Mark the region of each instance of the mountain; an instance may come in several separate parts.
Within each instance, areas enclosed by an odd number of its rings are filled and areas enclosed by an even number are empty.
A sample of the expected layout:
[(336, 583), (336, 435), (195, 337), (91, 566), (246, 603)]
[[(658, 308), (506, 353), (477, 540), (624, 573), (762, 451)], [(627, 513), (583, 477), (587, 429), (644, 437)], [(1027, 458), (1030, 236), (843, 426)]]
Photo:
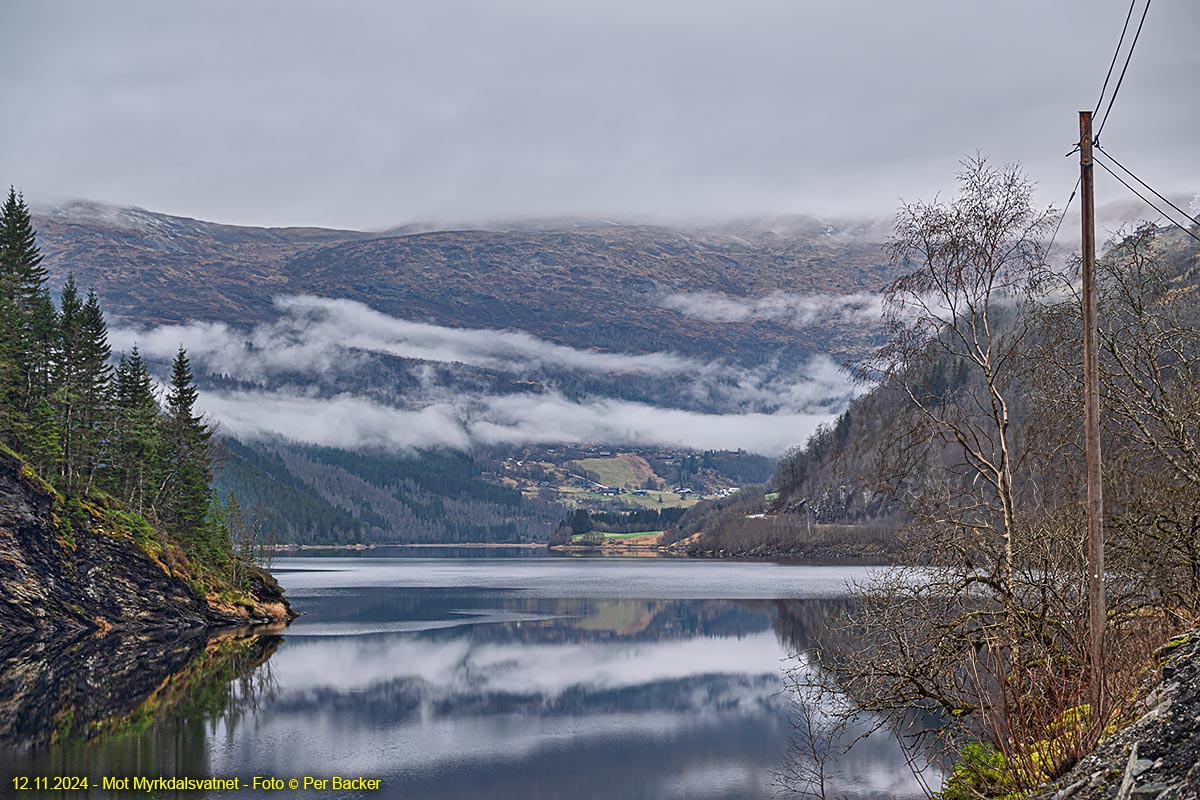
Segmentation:
[[(701, 448), (776, 452), (804, 435), (791, 427), (836, 412), (849, 391), (833, 364), (863, 353), (877, 338), (877, 293), (894, 273), (883, 252), (884, 226), (874, 221), (828, 221), (805, 217), (736, 220), (712, 225), (672, 226), (585, 219), (517, 220), (469, 227), (414, 224), (380, 232), (235, 226), (77, 200), (35, 214), (39, 243), (53, 287), (72, 272), (82, 287), (95, 287), (110, 317), (115, 351), (137, 344), (158, 373), (185, 341), (203, 395), (238, 438), (218, 476), (219, 492), (236, 491), (245, 506), (271, 510), (265, 523), (288, 541), (541, 539), (564, 512), (542, 498), (555, 487), (532, 484), (495, 493), (506, 452), (479, 459), (478, 448), (591, 442), (679, 446), (696, 425), (716, 431), (727, 414), (767, 430), (768, 448), (719, 431)], [(441, 447), (471, 449), (475, 455), (458, 459), (431, 451), (380, 456), (379, 449)], [(307, 451), (288, 438), (332, 446)], [(377, 470), (379, 458), (390, 459), (386, 476)]]
[[(882, 251), (883, 229), (872, 222), (828, 222), (802, 217), (741, 221), (702, 229), (573, 220), (521, 221), (479, 230), (425, 230), (423, 225), (377, 233), (325, 229), (238, 227), (76, 200), (35, 215), (45, 265), (56, 285), (72, 270), (82, 286), (94, 286), (112, 315), (160, 323), (211, 321), (246, 324), (272, 319), (276, 295), (305, 294), (357, 300), (389, 315), (454, 327), (517, 329), (563, 344), (640, 352), (669, 350), (702, 355), (741, 353), (759, 361), (781, 356), (792, 360), (814, 352), (850, 351), (862, 337), (862, 326), (831, 317), (821, 325), (797, 325), (787, 305), (790, 296), (844, 295), (879, 290), (892, 274)], [(750, 304), (775, 295), (775, 306), (734, 319), (740, 308), (724, 308), (717, 318), (702, 306), (714, 297)]]

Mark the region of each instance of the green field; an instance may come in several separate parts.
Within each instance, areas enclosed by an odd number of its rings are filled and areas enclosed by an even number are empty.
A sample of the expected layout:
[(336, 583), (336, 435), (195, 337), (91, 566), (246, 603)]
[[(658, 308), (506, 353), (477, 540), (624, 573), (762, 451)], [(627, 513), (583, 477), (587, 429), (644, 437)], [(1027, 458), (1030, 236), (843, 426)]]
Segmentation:
[(607, 538), (620, 540), (657, 535), (663, 534), (663, 530), (657, 530), (655, 531), (648, 531), (625, 533), (606, 533), (603, 535)]
[(620, 507), (640, 509), (659, 509), (669, 507), (690, 507), (700, 501), (695, 495), (681, 496), (675, 493), (651, 490), (645, 495), (635, 495), (628, 493), (617, 496), (606, 495), (573, 487), (559, 487), (559, 499), (570, 507), (577, 507), (581, 501), (599, 501), (608, 507)]
[(589, 458), (567, 462), (564, 466), (571, 469), (594, 474), (603, 485), (630, 488), (641, 488), (648, 477), (654, 475), (642, 458), (627, 456), (613, 456), (615, 457)]
[[(601, 534), (607, 539), (620, 540), (625, 540), (642, 537), (655, 536), (662, 534), (663, 530), (648, 531), (625, 533), (605, 533)], [(572, 542), (579, 542), (586, 534), (577, 534), (572, 537)]]
[(683, 496), (670, 492), (663, 492), (652, 490), (646, 495), (620, 495), (620, 501), (641, 508), (654, 509), (668, 507), (690, 507), (700, 501), (693, 495)]

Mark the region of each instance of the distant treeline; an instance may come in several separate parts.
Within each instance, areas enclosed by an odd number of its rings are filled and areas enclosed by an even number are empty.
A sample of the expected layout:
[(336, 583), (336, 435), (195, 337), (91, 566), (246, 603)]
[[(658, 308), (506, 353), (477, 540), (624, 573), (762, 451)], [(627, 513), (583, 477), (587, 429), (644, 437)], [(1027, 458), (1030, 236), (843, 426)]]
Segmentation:
[(561, 521), (550, 540), (551, 545), (567, 543), (573, 536), (589, 533), (632, 533), (664, 530), (677, 522), (685, 514), (684, 507), (668, 507), (660, 509), (642, 509), (626, 512), (591, 511), (583, 508), (574, 510)]
[(402, 542), (500, 542), (545, 541), (562, 512), (561, 507), (548, 501), (523, 497), (518, 490), (487, 481), (474, 457), (449, 449), (359, 452), (288, 442), (244, 443), (228, 439), (228, 456), (217, 472), (217, 484), (222, 491), (234, 490), (261, 519), (269, 539), (299, 543)]

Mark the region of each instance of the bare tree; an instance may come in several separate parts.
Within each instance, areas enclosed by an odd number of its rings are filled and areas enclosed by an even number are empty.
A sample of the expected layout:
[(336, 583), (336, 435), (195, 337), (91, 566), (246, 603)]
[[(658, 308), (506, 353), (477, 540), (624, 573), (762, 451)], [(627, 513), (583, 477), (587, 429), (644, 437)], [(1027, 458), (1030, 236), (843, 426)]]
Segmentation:
[(1016, 563), (1013, 536), (1017, 523), (1016, 474), (1020, 467), (1020, 454), (1015, 452), (1010, 397), (1030, 365), (1025, 357), (1031, 327), (1018, 310), (1034, 298), (1046, 273), (1043, 238), (1051, 222), (1051, 211), (1033, 206), (1033, 186), (1015, 164), (997, 170), (978, 157), (964, 161), (958, 177), (961, 192), (957, 200), (906, 204), (900, 209), (889, 251), (894, 260), (914, 268), (886, 289), (884, 304), (888, 343), (867, 366), (869, 375), (903, 394), (912, 417), (906, 444), (935, 442), (948, 446), (953, 453), (932, 453), (947, 469), (934, 472), (934, 483), (914, 498), (918, 518), (941, 529), (947, 526), (968, 534), (974, 547), (995, 540), (1000, 551), (990, 575), (981, 573), (979, 579), (1012, 598)]
[(877, 480), (907, 512), (911, 567), (894, 568), (861, 586), (861, 604), (843, 620), (843, 638), (854, 646), (826, 653), (823, 666), (862, 708), (901, 728), (916, 708), (934, 712), (943, 722), (923, 732), (932, 759), (951, 761), (965, 739), (982, 740), (1005, 760), (1010, 788), (1028, 788), (1070, 762), (1088, 745), (1097, 729), (1078, 708), (1088, 695), (1081, 667), (1086, 650), (1086, 600), (1080, 531), (1080, 507), (1075, 491), (1047, 485), (1045, 465), (1070, 451), (1071, 437), (1050, 437), (1067, 429), (1058, 418), (1046, 418), (1034, 404), (1047, 367), (1035, 357), (1044, 331), (1041, 309), (1050, 272), (1043, 245), (1054, 214), (1033, 204), (1033, 186), (1017, 166), (993, 167), (980, 157), (963, 161), (957, 198), (904, 205), (898, 214), (890, 255), (911, 269), (885, 291), (886, 346), (860, 368), (862, 376), (879, 383), (876, 406), (889, 414), (888, 432), (880, 451)]
[(837, 760), (847, 752), (847, 735), (850, 724), (855, 719), (855, 712), (841, 693), (829, 690), (815, 673), (810, 654), (799, 653), (792, 657), (794, 662), (787, 671), (789, 692), (792, 705), (788, 757), (775, 771), (775, 784), (787, 794), (819, 800), (831, 800), (832, 781), (842, 775), (837, 769)]
[(1105, 402), (1108, 410), (1106, 436), (1115, 443), (1116, 458), (1107, 478), (1115, 490), (1111, 505), (1114, 549), (1119, 558), (1118, 568), (1139, 578), (1126, 584), (1143, 592), (1132, 600), (1131, 609), (1160, 608), (1184, 625), (1200, 616), (1200, 292), (1195, 284), (1197, 263), (1194, 249), (1165, 244), (1152, 224), (1118, 237), (1099, 264), (1103, 321), (1099, 339)]

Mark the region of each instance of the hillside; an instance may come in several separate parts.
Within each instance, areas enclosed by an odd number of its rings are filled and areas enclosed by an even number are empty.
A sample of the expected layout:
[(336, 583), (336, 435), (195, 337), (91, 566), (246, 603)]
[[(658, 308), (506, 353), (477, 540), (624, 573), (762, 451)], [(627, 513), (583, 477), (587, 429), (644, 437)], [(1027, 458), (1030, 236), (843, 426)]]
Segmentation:
[[(791, 360), (816, 352), (855, 350), (864, 331), (833, 315), (818, 325), (794, 325), (798, 315), (812, 318), (814, 309), (790, 307), (790, 295), (841, 295), (879, 290), (892, 275), (883, 258), (878, 227), (800, 218), (699, 229), (575, 222), (514, 224), (504, 229), (369, 233), (318, 229), (237, 227), (77, 201), (35, 215), (45, 267), (56, 284), (71, 270), (82, 285), (95, 287), (112, 315), (157, 324), (200, 320), (247, 324), (273, 318), (272, 297), (295, 294), (354, 299), (386, 314), (453, 327), (519, 329), (560, 343), (640, 352), (665, 350), (710, 356), (738, 353)], [(689, 298), (763, 299), (775, 293), (778, 305), (736, 320), (695, 313)]]
[[(902, 507), (920, 494), (917, 477), (928, 468), (960, 470), (954, 437), (942, 435), (927, 440), (927, 450), (902, 441), (914, 414), (908, 396), (899, 387), (876, 387), (853, 402), (831, 425), (825, 425), (782, 457), (764, 495), (744, 496), (701, 503), (665, 534), (664, 543), (694, 554), (724, 553), (748, 556), (835, 556), (895, 558), (903, 551), (902, 531), (912, 520)], [(1101, 353), (1113, 370), (1107, 378), (1115, 388), (1110, 408), (1140, 414), (1149, 431), (1155, 423), (1153, 409), (1169, 407), (1148, 403), (1143, 407), (1120, 397), (1120, 378), (1167, 382), (1176, 376), (1163, 374), (1156, 378), (1140, 378), (1134, 362), (1118, 363), (1114, 355), (1127, 350), (1148, 362), (1161, 341), (1138, 341), (1134, 326), (1121, 328), (1121, 304), (1144, 292), (1154, 323), (1182, 340), (1171, 345), (1180, 349), (1165, 358), (1185, 357), (1191, 363), (1197, 299), (1200, 295), (1200, 257), (1193, 241), (1177, 230), (1150, 226), (1110, 243), (1102, 264), (1108, 282), (1102, 302), (1113, 309), (1101, 334), (1109, 337), (1109, 352)], [(1059, 366), (1078, 356), (1076, 340), (1062, 338), (1064, 331), (1078, 331), (1077, 308), (1069, 301), (1051, 312), (1049, 303), (1020, 318), (1001, 317), (1000, 336), (1019, 325), (1028, 327), (1022, 347), (1047, 359), (1052, 349), (1065, 349), (1070, 356), (1057, 356)], [(949, 359), (936, 359), (904, 377), (917, 396), (936, 400), (943, 410), (983, 389)], [(1039, 426), (1064, 424), (1059, 417), (1039, 418), (1034, 400), (1064, 391), (1061, 380), (1043, 367), (1020, 375), (1021, 392), (1013, 399), (1011, 425), (1025, 437), (1046, 437)], [(1155, 256), (1142, 262), (1132, 278), (1121, 275), (1122, 250), (1143, 239), (1155, 242)], [(1047, 458), (1057, 448), (1077, 448), (1076, 432), (1063, 435), (1067, 442), (1045, 440), (1039, 449), (1020, 439), (1031, 451), (1027, 463), (1039, 464), (1043, 447)], [(1107, 465), (1115, 482), (1127, 465), (1118, 457)], [(1020, 488), (1024, 497), (1034, 497), (1045, 488), (1034, 481)], [(1127, 495), (1122, 501), (1135, 508), (1137, 501)]]
[(250, 568), (245, 590), (207, 584), (171, 541), (111, 503), (69, 503), (38, 479), (28, 467), (11, 454), (0, 452), (0, 626), (9, 636), (72, 636), (91, 631), (126, 630), (175, 630), (289, 620), (292, 615), (277, 583), (265, 570)]
[[(513, 455), (505, 448), (484, 449), (470, 454), (450, 449), (409, 450), (397, 453), (375, 450), (359, 452), (278, 441), (245, 442), (223, 437), (213, 487), (223, 499), (232, 491), (261, 538), (272, 543), (320, 544), (468, 542), (545, 542), (567, 510), (582, 508), (599, 512), (688, 507), (701, 497), (722, 494), (749, 480), (765, 480), (775, 462), (750, 453), (701, 453), (670, 449), (612, 450), (599, 446), (541, 448), (527, 447)], [(597, 484), (601, 476), (608, 477), (604, 487)]]

